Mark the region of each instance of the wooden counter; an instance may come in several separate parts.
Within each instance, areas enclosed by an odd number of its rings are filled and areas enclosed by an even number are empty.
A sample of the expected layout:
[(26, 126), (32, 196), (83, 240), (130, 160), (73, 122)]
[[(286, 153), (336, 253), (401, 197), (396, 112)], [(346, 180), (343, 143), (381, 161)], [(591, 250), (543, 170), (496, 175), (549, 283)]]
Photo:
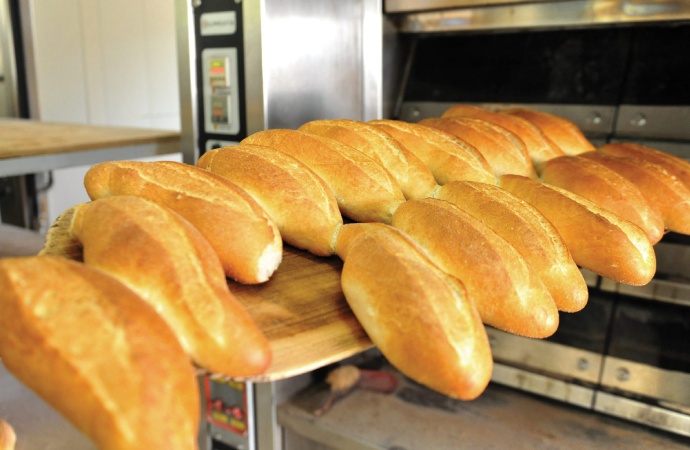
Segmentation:
[(92, 164), (108, 160), (125, 159), (179, 152), (180, 133), (175, 131), (146, 129), (42, 122), (24, 119), (4, 119), (0, 120), (0, 176), (8, 176), (47, 171), (63, 167)]

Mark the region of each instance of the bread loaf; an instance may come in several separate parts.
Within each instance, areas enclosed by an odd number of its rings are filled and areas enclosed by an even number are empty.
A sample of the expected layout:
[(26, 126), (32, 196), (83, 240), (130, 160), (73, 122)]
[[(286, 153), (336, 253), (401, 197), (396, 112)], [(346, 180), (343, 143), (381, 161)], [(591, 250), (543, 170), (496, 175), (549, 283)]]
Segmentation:
[(400, 206), (394, 215), (392, 225), (408, 234), (427, 254), (431, 260), (447, 273), (459, 279), (466, 288), (469, 298), (475, 305), (484, 323), (511, 333), (534, 338), (545, 338), (555, 332), (559, 321), (558, 311), (553, 299), (539, 277), (530, 269), (525, 260), (514, 247), (484, 224), (449, 202), (437, 199), (410, 200)]
[(575, 312), (580, 310), (586, 305), (588, 298), (588, 289), (582, 274), (554, 226), (534, 207), (497, 186), (474, 182), (454, 182), (442, 186), (437, 197), (450, 202), (477, 219), (511, 244), (522, 255), (529, 266), (540, 278), (553, 298), (559, 310), (567, 312)]
[(0, 419), (0, 450), (14, 450), (16, 441), (16, 435), (13, 428), (9, 423), (2, 419)]
[(690, 234), (690, 189), (683, 184), (679, 179), (667, 171), (662, 166), (643, 160), (611, 156), (598, 152), (593, 152), (584, 156), (605, 166), (615, 171), (635, 184), (649, 203), (660, 211), (665, 228), (671, 231), (684, 234)]
[(476, 181), (495, 184), (496, 178), (485, 158), (472, 146), (448, 133), (438, 129), (418, 124), (395, 120), (377, 120), (367, 122), (384, 131), (394, 138), (399, 144), (422, 160), (430, 169), (438, 184), (442, 185), (452, 181)]
[(596, 150), (575, 123), (562, 117), (540, 111), (523, 108), (515, 108), (502, 111), (502, 113), (520, 117), (525, 119), (537, 126), (545, 135), (553, 145), (560, 149), (567, 155), (575, 155)]
[(644, 230), (651, 243), (655, 244), (662, 238), (664, 231), (664, 225), (662, 217), (658, 209), (649, 204), (643, 195), (633, 182), (618, 173), (591, 159), (579, 156), (565, 156), (550, 160), (544, 164), (540, 179), (545, 183), (559, 187), (589, 200), (601, 207), (637, 225)]
[(336, 198), (342, 215), (358, 222), (379, 222), (389, 224), (394, 211), (405, 198), (394, 178), (378, 163), (363, 153), (336, 140), (289, 129), (273, 129), (252, 134), (241, 142), (242, 145), (249, 144), (268, 146), (289, 154), (310, 168), (330, 186)]
[(690, 162), (678, 156), (638, 144), (626, 142), (617, 142), (602, 145), (596, 150), (600, 153), (609, 155), (643, 160), (660, 166), (672, 175), (676, 177), (690, 189)]
[(250, 144), (228, 147), (205, 152), (197, 162), (198, 166), (224, 177), (239, 186), (253, 197), (267, 212), (276, 224), (285, 242), (295, 247), (306, 250), (318, 256), (334, 255), (336, 234), (343, 222), (334, 193), (328, 185), (313, 171), (293, 157), (273, 148)]
[(440, 270), (401, 232), (383, 224), (368, 223), (364, 224), (347, 224), (342, 228), (337, 245), (338, 254), (344, 261), (342, 272), (342, 288), (349, 305), (371, 339), (389, 361), (403, 373), (418, 382), (445, 395), (466, 400), (474, 399), (483, 392), (490, 380), (493, 364), (486, 331), (475, 308), (467, 298), (461, 283)]
[(133, 292), (118, 281), (100, 271), (64, 258), (40, 256), (0, 259), (0, 358), (11, 373), (69, 420), (102, 450), (196, 449), (200, 400), (194, 368), (170, 329), (155, 311)]
[(484, 108), (468, 105), (453, 105), (442, 114), (441, 118), (466, 117), (473, 118), (482, 120), (504, 128), (518, 136), (524, 143), (528, 153), (537, 171), (545, 161), (559, 156), (563, 156), (564, 152), (552, 144), (546, 137), (543, 132), (532, 123), (522, 117), (490, 111)]
[(335, 139), (362, 152), (382, 165), (395, 178), (406, 199), (431, 197), (438, 186), (429, 168), (417, 157), (406, 149), (401, 147), (395, 139), (373, 126), (359, 121), (340, 119), (342, 120), (318, 120), (305, 123), (298, 130)]
[(190, 165), (168, 161), (157, 162), (115, 161), (95, 165), (85, 175), (84, 184), (89, 197), (93, 200), (118, 195), (132, 195), (147, 199), (165, 206), (180, 214), (199, 230), (212, 246), (219, 257), (227, 276), (239, 282), (253, 284), (267, 281), (280, 264), (282, 257), (282, 241), (278, 228), (259, 204), (250, 196), (236, 185), (213, 173)]
[(517, 174), (536, 178), (536, 172), (525, 146), (519, 137), (504, 128), (479, 119), (459, 117), (452, 118), (430, 118), (422, 120), (420, 124), (440, 129), (447, 132), (468, 143), (478, 150), (488, 162), (496, 176), (500, 176), (504, 174)]
[(507, 175), (499, 178), (499, 186), (521, 198), (535, 207), (555, 226), (578, 265), (617, 282), (633, 285), (644, 285), (650, 281), (656, 270), (656, 259), (653, 247), (641, 228), (598, 206), (592, 202), (558, 187), (547, 185), (525, 177)]
[(232, 376), (247, 376), (262, 373), (270, 362), (271, 355), (267, 340), (241, 305), (230, 292), (219, 260), (212, 248), (199, 232), (183, 218), (171, 210), (144, 199), (130, 196), (114, 196), (79, 205), (65, 212), (49, 231), (43, 254), (61, 254), (58, 241), (76, 241), (83, 249), (83, 260), (87, 265), (103, 270), (116, 278), (136, 292), (155, 308), (177, 335), (184, 349), (199, 366), (211, 371)]

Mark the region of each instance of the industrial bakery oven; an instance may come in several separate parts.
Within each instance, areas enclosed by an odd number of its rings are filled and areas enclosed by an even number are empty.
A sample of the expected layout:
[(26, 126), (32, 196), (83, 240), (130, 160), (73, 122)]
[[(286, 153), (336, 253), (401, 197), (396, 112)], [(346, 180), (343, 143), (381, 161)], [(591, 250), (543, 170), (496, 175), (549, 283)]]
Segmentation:
[[(551, 112), (573, 120), (595, 144), (618, 140), (635, 141), (690, 159), (690, 51), (690, 3), (683, 1), (602, 0), (527, 1), (409, 0), (287, 1), (271, 0), (177, 0), (184, 161), (193, 163), (208, 149), (235, 144), (253, 132), (271, 128), (295, 128), (312, 119), (347, 118), (364, 121), (377, 118), (395, 118), (413, 122), (440, 114), (453, 103), (468, 103), (495, 109), (519, 105)], [(563, 314), (558, 332), (546, 340), (526, 339), (489, 329), (495, 363), (493, 382), (683, 436), (690, 434), (690, 240), (670, 233), (656, 247), (659, 273), (649, 285), (637, 288), (618, 284), (585, 272), (590, 291), (589, 305), (577, 314)], [(208, 448), (285, 448), (276, 406), (312, 381), (308, 374), (275, 383), (226, 383), (207, 379), (201, 380), (206, 408), (202, 445)]]

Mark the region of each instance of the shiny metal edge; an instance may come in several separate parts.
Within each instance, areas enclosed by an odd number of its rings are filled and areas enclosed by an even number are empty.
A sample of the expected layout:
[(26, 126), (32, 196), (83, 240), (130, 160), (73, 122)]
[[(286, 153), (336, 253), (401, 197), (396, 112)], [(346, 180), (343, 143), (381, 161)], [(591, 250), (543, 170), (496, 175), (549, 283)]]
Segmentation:
[(268, 108), (264, 82), (264, 56), (262, 35), (264, 31), (266, 0), (255, 0), (253, 1), (244, 1), (242, 6), (244, 35), (244, 55), (246, 118), (246, 124), (247, 136), (267, 128), (267, 121), (266, 112)]
[(15, 45), (9, 7), (8, 0), (0, 0), (0, 74), (2, 78), (0, 82), (6, 86), (4, 99), (0, 99), (3, 100), (4, 105), (0, 107), (0, 113), (4, 111), (11, 117), (17, 116), (19, 112), (18, 99), (16, 94), (17, 90), (17, 84), (16, 57), (14, 47)]
[(539, 2), (551, 2), (560, 0), (482, 0), (478, 1), (472, 0), (386, 0), (384, 7), (386, 13), (395, 13), (419, 11), (425, 11), (441, 9), (460, 8), (506, 4), (519, 4)]
[(384, 23), (381, 11), (383, 10), (382, 0), (362, 0), (362, 68), (363, 74), (362, 121), (381, 119), (383, 115), (383, 102), (384, 44)]
[(492, 375), (492, 382), (519, 389), (520, 390), (537, 394), (549, 398), (565, 402), (574, 405), (589, 409), (592, 407), (595, 393), (593, 389), (545, 376), (499, 363), (495, 363)]
[(571, 0), (567, 1), (532, 3), (525, 4), (480, 6), (427, 12), (407, 13), (398, 19), (398, 28), (401, 33), (413, 33), (418, 34), (444, 32), (457, 32), (479, 30), (539, 29), (567, 27), (581, 27), (597, 25), (630, 24), (685, 21), (690, 20), (690, 2), (679, 0), (665, 0), (653, 2), (638, 2), (627, 0)]
[[(616, 110), (616, 106), (600, 105), (556, 104), (489, 103), (465, 102), (465, 103), (486, 108), (490, 110), (498, 110), (522, 107), (534, 109), (561, 116), (574, 122), (588, 137), (599, 138), (608, 136), (613, 132)], [(401, 109), (400, 119), (410, 122), (416, 122), (425, 118), (441, 116), (446, 109), (459, 102), (404, 102)]]
[(177, 41), (178, 76), (180, 111), (180, 147), (182, 151), (183, 161), (188, 164), (195, 165), (200, 155), (200, 150), (197, 146), (198, 134), (196, 123), (198, 118), (196, 86), (197, 82), (195, 62), (196, 54), (194, 39), (194, 18), (192, 0), (175, 0), (175, 21)]
[(642, 395), (659, 400), (663, 400), (685, 406), (690, 406), (690, 374), (682, 372), (666, 370), (648, 365), (610, 356), (605, 356), (604, 360), (601, 381), (601, 385), (607, 387), (635, 394)]
[(650, 139), (686, 140), (690, 140), (690, 106), (659, 106), (627, 105), (619, 105), (619, 112), (615, 127), (617, 136)]
[(525, 338), (488, 327), (487, 332), (491, 346), (494, 359), (508, 365), (516, 366), (527, 370), (540, 372), (570, 379), (576, 379), (583, 382), (598, 383), (602, 362), (602, 356), (596, 353), (564, 345), (546, 340)]
[(613, 416), (626, 419), (637, 423), (651, 426), (655, 428), (664, 430), (686, 436), (690, 436), (690, 416), (682, 413), (651, 405), (634, 400), (604, 392), (597, 392), (594, 401), (594, 410)]
[(653, 279), (647, 284), (643, 286), (634, 286), (618, 283), (608, 279), (602, 278), (600, 289), (603, 291), (610, 292), (645, 300), (657, 301), (685, 306), (690, 306), (690, 287), (687, 283), (664, 280)]

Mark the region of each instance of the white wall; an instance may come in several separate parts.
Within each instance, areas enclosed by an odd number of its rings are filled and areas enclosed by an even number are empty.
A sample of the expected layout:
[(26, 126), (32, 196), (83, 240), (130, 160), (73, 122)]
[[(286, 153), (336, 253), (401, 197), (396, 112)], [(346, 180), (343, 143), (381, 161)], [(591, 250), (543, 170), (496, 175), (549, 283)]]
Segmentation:
[[(180, 130), (174, 7), (174, 0), (29, 0), (33, 18), (33, 48), (35, 60), (36, 107), (32, 112), (32, 118), (48, 121)], [(88, 200), (82, 184), (83, 176), (88, 167), (76, 167), (54, 171), (54, 183), (47, 195), (47, 219), (49, 224), (64, 210), (74, 205)], [(161, 158), (181, 161), (181, 154), (175, 154)]]

